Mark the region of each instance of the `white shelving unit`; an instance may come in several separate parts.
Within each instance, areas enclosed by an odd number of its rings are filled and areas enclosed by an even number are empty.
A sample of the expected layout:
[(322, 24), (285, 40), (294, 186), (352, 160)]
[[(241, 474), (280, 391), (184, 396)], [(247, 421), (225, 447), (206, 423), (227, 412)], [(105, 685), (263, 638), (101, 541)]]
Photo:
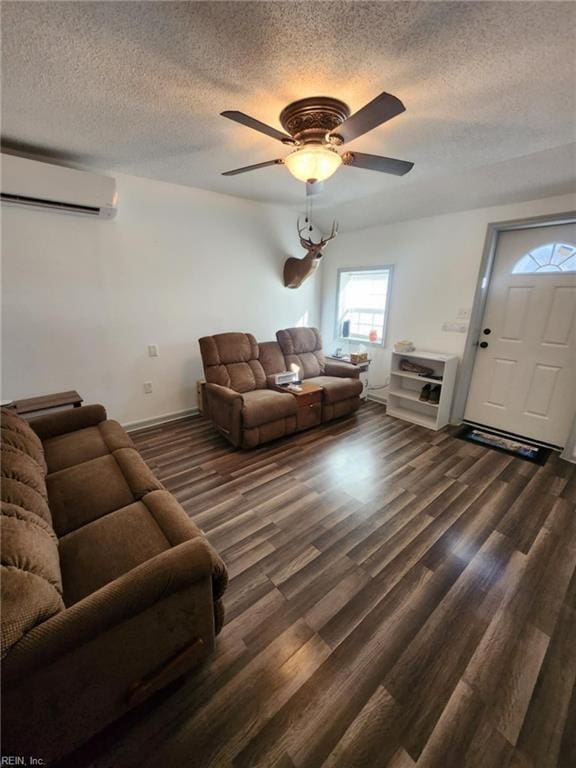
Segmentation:
[[(459, 356), (416, 350), (409, 353), (392, 353), (390, 383), (387, 402), (387, 413), (391, 416), (417, 424), (433, 430), (439, 430), (449, 423), (450, 413)], [(440, 379), (430, 378), (406, 371), (400, 370), (400, 363), (403, 359), (432, 369)], [(439, 402), (437, 404), (419, 400), (420, 393), (425, 384), (437, 385), (441, 387)]]

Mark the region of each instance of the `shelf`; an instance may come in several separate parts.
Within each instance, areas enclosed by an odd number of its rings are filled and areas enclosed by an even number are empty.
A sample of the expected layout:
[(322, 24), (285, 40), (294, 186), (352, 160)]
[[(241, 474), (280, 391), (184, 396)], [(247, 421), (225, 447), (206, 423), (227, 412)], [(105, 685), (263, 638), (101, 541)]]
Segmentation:
[(411, 352), (401, 353), (393, 352), (400, 358), (404, 357), (425, 359), (427, 360), (439, 362), (445, 362), (452, 359), (457, 359), (457, 355), (430, 352), (415, 350)]
[[(446, 426), (450, 419), (450, 411), (458, 362), (458, 356), (416, 350), (405, 354), (393, 352), (391, 362), (390, 383), (387, 412), (392, 416), (436, 431)], [(436, 379), (431, 376), (420, 376), (414, 372), (401, 370), (400, 365), (405, 358), (426, 366), (433, 371), (433, 375), (442, 378)], [(438, 403), (419, 400), (423, 384), (432, 385), (439, 388), (435, 391), (439, 396)]]
[(389, 395), (420, 403), (420, 404), (434, 408), (438, 408), (440, 404), (436, 403), (432, 403), (428, 401), (423, 401), (419, 399), (419, 392), (414, 392), (406, 389), (402, 391), (395, 390), (397, 391), (390, 390)]
[(397, 406), (392, 406), (388, 403), (387, 410), (387, 415), (411, 422), (421, 426), (436, 430), (438, 429), (437, 421), (435, 417), (419, 413), (410, 409)]
[(431, 383), (441, 386), (443, 382), (443, 379), (438, 380), (405, 371), (395, 370), (391, 370), (390, 374), (414, 380)]

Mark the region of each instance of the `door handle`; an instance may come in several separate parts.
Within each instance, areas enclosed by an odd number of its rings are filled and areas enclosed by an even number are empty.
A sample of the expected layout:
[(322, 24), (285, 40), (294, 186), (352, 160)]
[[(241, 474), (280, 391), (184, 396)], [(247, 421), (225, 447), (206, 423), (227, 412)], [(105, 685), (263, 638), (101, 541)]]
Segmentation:
[(484, 341), (482, 342), (480, 342), (479, 346), (484, 349), (488, 347), (488, 342)]

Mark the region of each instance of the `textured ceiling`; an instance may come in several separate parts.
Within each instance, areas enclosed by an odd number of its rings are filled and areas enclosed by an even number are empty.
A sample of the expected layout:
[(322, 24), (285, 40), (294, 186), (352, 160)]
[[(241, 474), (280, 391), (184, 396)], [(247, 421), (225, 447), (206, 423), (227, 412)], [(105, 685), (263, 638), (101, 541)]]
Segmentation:
[(335, 212), (346, 227), (355, 227), (444, 211), (563, 193), (575, 178), (576, 88), (575, 56), (576, 4), (569, 2), (314, 2), (2, 2), (2, 131), (6, 147), (82, 165), (126, 172), (264, 201), (299, 206), (305, 189), (279, 165), (239, 177), (222, 178), (221, 171), (286, 155), (284, 145), (218, 116), (223, 109), (239, 109), (277, 127), (279, 111), (293, 99), (322, 94), (340, 97), (355, 111), (384, 89), (403, 99), (407, 112), (349, 144), (349, 148), (415, 161), (414, 171), (402, 178), (343, 167), (326, 185), (318, 206), (326, 208), (323, 219)]

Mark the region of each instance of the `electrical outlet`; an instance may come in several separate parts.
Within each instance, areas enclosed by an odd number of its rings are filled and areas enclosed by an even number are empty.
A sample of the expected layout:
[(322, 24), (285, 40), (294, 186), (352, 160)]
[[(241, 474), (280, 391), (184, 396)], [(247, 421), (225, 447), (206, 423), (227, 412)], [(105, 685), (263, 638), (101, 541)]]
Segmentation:
[(150, 381), (146, 381), (148, 382), (144, 382), (144, 394), (148, 394), (152, 393), (153, 389), (152, 382)]
[(159, 357), (159, 350), (158, 345), (154, 344), (148, 346), (148, 353), (149, 357)]

